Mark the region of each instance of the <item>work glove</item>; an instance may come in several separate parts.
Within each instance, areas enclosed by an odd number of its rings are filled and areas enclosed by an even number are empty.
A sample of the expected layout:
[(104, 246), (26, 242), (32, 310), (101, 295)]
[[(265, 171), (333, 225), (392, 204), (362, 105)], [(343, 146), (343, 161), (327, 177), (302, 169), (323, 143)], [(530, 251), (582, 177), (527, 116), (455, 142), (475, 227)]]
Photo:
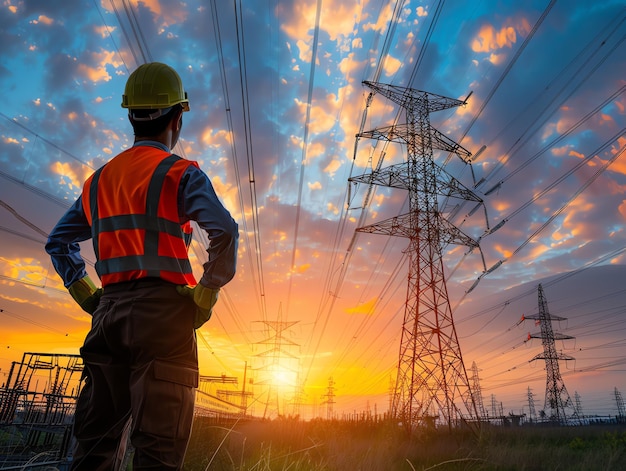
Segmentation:
[(71, 284), (68, 288), (70, 294), (85, 312), (92, 314), (96, 309), (99, 303), (100, 298), (102, 294), (102, 288), (96, 288), (93, 282), (88, 275)]
[(199, 283), (194, 287), (183, 285), (176, 286), (179, 294), (192, 298), (197, 307), (194, 319), (194, 329), (198, 329), (209, 320), (212, 314), (212, 309), (216, 303), (218, 298), (219, 288), (217, 289), (208, 288)]

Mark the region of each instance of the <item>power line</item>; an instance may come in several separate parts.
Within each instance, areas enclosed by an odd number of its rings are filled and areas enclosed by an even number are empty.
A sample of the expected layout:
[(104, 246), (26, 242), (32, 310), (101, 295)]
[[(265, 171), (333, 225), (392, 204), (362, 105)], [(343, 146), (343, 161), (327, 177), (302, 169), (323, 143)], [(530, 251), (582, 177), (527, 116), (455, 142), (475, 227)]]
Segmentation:
[(239, 0), (239, 7), (237, 7), (237, 0), (234, 0), (235, 24), (239, 65), (239, 77), (241, 92), (244, 131), (245, 151), (247, 159), (248, 169), (248, 181), (250, 189), (251, 213), (253, 225), (256, 260), (256, 265), (259, 277), (258, 281), (261, 299), (262, 313), (265, 319), (267, 315), (265, 292), (262, 256), (262, 249), (257, 196), (253, 146), (252, 139), (252, 128), (250, 114), (250, 105), (244, 29), (241, 0)]
[(309, 131), (314, 85), (320, 23), (322, 0), (317, 0), (314, 34), (313, 36), (307, 99), (306, 108), (306, 114), (304, 126), (304, 133), (302, 145), (298, 190), (298, 195), (297, 199), (291, 262), (290, 268), (291, 272), (289, 277), (285, 318), (287, 320), (289, 316), (290, 300), (293, 283), (293, 279), (296, 273), (295, 266), (296, 262), (297, 246), (300, 224), (302, 197), (304, 182), (304, 177), (309, 141)]
[[(262, 261), (259, 250), (253, 250), (250, 238), (245, 208), (243, 192), (241, 184), (242, 180), (239, 167), (235, 135), (232, 117), (232, 110), (224, 57), (222, 36), (219, 17), (216, 4), (216, 0), (211, 0), (211, 10), (214, 28), (214, 34), (216, 45), (222, 90), (224, 101), (224, 110), (226, 115), (228, 132), (230, 137), (230, 152), (231, 160), (235, 174), (235, 179), (238, 191), (238, 196), (243, 240), (245, 241), (246, 253), (251, 267), (257, 267), (251, 270), (254, 288), (257, 292), (257, 296), (259, 305), (259, 309), (264, 319), (266, 318), (266, 304), (265, 291), (262, 272), (262, 266), (258, 265)], [(258, 231), (253, 230), (253, 235), (255, 239), (255, 247), (259, 246), (258, 235)]]

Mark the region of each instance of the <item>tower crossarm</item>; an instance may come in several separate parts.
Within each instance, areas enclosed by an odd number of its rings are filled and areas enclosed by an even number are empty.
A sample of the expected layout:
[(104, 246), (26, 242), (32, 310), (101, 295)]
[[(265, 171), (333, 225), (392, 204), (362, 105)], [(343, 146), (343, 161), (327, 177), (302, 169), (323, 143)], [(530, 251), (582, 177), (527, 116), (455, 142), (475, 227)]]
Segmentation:
[(564, 360), (568, 361), (575, 360), (575, 358), (569, 355), (562, 353), (558, 353), (550, 355), (546, 355), (545, 353), (540, 353), (536, 355), (528, 362), (530, 362), (541, 359), (543, 360), (547, 360), (545, 359), (551, 360), (555, 359), (556, 360)]
[(433, 127), (431, 126), (430, 130), (431, 132), (432, 143), (432, 147), (437, 149), (456, 154), (466, 163), (469, 163), (472, 153)]
[[(545, 313), (542, 317), (542, 315), (525, 315), (523, 319), (540, 321), (543, 319), (546, 319)], [(563, 321), (567, 320), (567, 318), (550, 314), (549, 317), (550, 321)]]
[[(416, 135), (414, 129), (406, 123), (402, 123), (394, 125), (381, 127), (359, 133), (356, 137), (361, 137), (392, 142), (407, 143), (412, 139), (421, 139), (425, 137)], [(427, 135), (428, 141), (431, 148), (453, 153), (459, 156), (465, 163), (469, 163), (472, 153), (433, 127), (429, 126)]]
[(402, 162), (373, 172), (352, 177), (349, 178), (348, 182), (358, 183), (375, 184), (381, 186), (408, 190), (410, 187), (410, 181), (408, 177), (407, 166), (406, 162)]
[(408, 143), (408, 132), (406, 124), (397, 124), (395, 125), (380, 127), (367, 131), (362, 132), (356, 135), (356, 137), (362, 137), (376, 140), (380, 140), (401, 143)]
[[(399, 236), (407, 238), (416, 238), (415, 232), (411, 229), (410, 224), (411, 215), (407, 213), (401, 215), (387, 219), (377, 223), (361, 227), (356, 229), (357, 232), (369, 233), (394, 236)], [(457, 227), (448, 221), (439, 213), (439, 222), (440, 240), (443, 245), (452, 244), (466, 246), (472, 248), (478, 248), (480, 243), (464, 233)], [(419, 238), (419, 228), (417, 236)]]
[(412, 108), (418, 105), (426, 105), (428, 112), (435, 112), (466, 104), (460, 100), (455, 99), (424, 91), (381, 83), (368, 81), (363, 81), (363, 84), (378, 93), (386, 97), (404, 108)]
[(356, 231), (359, 232), (403, 237), (410, 238), (415, 236), (414, 232), (410, 227), (409, 223), (411, 215), (407, 213), (384, 220), (377, 223), (357, 228)]
[(443, 245), (452, 244), (466, 246), (472, 248), (479, 248), (479, 243), (471, 237), (467, 235), (456, 226), (450, 222), (440, 214), (439, 216), (441, 241)]
[[(565, 340), (574, 339), (575, 337), (564, 334), (557, 332), (553, 332), (551, 337), (555, 340)], [(532, 338), (542, 339), (546, 336), (541, 333), (534, 333), (529, 335)]]
[(473, 201), (481, 204), (483, 201), (478, 195), (469, 189), (458, 180), (443, 169), (444, 168), (439, 167), (438, 193), (442, 196), (456, 198), (468, 201)]
[[(420, 185), (410, 179), (408, 172), (408, 166), (406, 162), (401, 162), (370, 173), (350, 177), (348, 181), (354, 183), (376, 184), (377, 185), (399, 189), (419, 191)], [(442, 168), (435, 165), (437, 167), (439, 178), (438, 185), (436, 189), (438, 195), (445, 197), (450, 197), (480, 203), (484, 202), (481, 198)]]

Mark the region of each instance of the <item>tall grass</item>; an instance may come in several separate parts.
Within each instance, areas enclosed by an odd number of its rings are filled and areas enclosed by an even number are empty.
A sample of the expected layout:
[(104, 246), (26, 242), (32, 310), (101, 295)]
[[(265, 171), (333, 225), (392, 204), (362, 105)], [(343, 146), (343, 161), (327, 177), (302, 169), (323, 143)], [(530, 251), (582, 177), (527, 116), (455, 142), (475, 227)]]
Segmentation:
[(419, 431), (409, 438), (402, 429), (388, 423), (324, 421), (320, 420), (308, 422), (286, 419), (267, 421), (240, 421), (225, 425), (217, 425), (205, 418), (197, 418), (186, 457), (185, 471), (323, 471), (466, 470), (560, 470), (577, 471), (626, 469), (626, 428), (617, 426), (545, 428), (533, 427), (485, 427), (477, 434), (466, 431)]

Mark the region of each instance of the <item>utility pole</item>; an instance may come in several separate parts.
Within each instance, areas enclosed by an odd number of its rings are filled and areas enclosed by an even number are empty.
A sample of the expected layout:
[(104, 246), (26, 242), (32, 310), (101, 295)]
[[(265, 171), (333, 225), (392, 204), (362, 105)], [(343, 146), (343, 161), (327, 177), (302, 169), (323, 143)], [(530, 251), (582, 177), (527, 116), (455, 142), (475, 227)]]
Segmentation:
[(529, 334), (529, 338), (541, 338), (544, 351), (534, 357), (530, 361), (544, 359), (546, 367), (546, 389), (544, 410), (549, 413), (549, 420), (562, 424), (567, 424), (567, 413), (570, 409), (572, 418), (577, 418), (576, 411), (561, 376), (559, 368), (559, 360), (575, 360), (570, 356), (556, 351), (555, 340), (573, 339), (574, 337), (553, 331), (552, 320), (562, 321), (567, 319), (557, 316), (551, 316), (541, 283), (538, 287), (538, 302), (539, 314), (524, 317), (527, 319), (534, 319), (540, 326), (540, 333)]
[[(447, 244), (458, 244), (480, 249), (478, 242), (465, 234), (445, 218), (439, 200), (452, 198), (476, 203), (476, 208), (483, 203), (481, 199), (433, 161), (433, 148), (455, 154), (466, 163), (470, 162), (470, 153), (430, 125), (429, 113), (464, 105), (465, 102), (414, 89), (365, 81), (365, 85), (402, 107), (406, 116), (406, 123), (376, 129), (361, 133), (359, 137), (403, 143), (407, 145), (407, 161), (351, 178), (349, 182), (390, 187), (409, 191), (409, 212), (375, 224), (356, 228), (358, 232), (397, 236), (408, 238), (408, 283), (392, 414), (401, 421), (409, 434), (419, 425), (428, 425), (428, 410), (436, 409), (438, 421), (450, 428), (461, 420), (478, 417), (454, 324), (446, 283), (442, 252)], [(465, 412), (459, 409), (460, 402), (467, 408)]]

